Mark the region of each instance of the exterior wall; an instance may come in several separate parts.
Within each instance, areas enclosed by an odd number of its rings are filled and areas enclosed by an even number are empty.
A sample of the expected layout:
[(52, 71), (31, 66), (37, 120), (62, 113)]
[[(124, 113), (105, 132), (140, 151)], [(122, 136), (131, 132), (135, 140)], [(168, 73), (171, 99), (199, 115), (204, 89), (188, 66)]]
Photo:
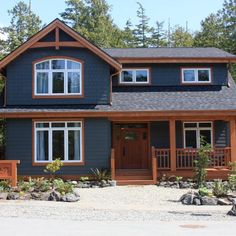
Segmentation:
[[(92, 105), (97, 104), (108, 104), (110, 101), (110, 83), (109, 79), (110, 73), (110, 68), (108, 64), (100, 58), (87, 49), (81, 48), (68, 48), (64, 47), (59, 50), (55, 50), (54, 48), (40, 48), (30, 49), (17, 58), (7, 66), (7, 105), (55, 105), (78, 104), (88, 104)], [(84, 98), (37, 98), (33, 99), (32, 96), (32, 62), (39, 59), (52, 56), (66, 56), (83, 60), (84, 62), (84, 77), (83, 81), (84, 85)]]
[[(151, 122), (150, 130), (152, 131), (150, 132), (151, 138), (151, 145), (157, 148), (168, 148), (170, 147), (169, 136), (169, 125), (168, 121), (158, 121), (156, 122)], [(223, 148), (229, 146), (230, 144), (230, 140), (229, 136), (230, 132), (229, 127), (229, 123), (225, 121), (223, 121), (217, 120), (219, 121), (214, 121), (213, 126), (213, 139), (215, 147), (219, 148)], [(182, 148), (184, 147), (183, 140), (183, 123), (180, 121), (176, 121), (176, 147), (178, 148)]]
[[(156, 86), (181, 86), (181, 67), (211, 67), (213, 71), (213, 78), (212, 85), (227, 85), (228, 83), (228, 79), (227, 64), (177, 64), (172, 63), (166, 64), (161, 64), (127, 64), (123, 65), (123, 68), (133, 68), (131, 67), (137, 68), (141, 67), (146, 68), (151, 68), (151, 85)], [(119, 78), (117, 77), (113, 79), (113, 86), (117, 86)], [(200, 87), (206, 87), (206, 85), (202, 86)], [(192, 87), (188, 85), (187, 87)], [(185, 85), (182, 87), (186, 87)], [(193, 87), (197, 87), (195, 86), (191, 86)]]
[[(91, 168), (110, 168), (110, 158), (111, 136), (111, 131), (110, 122), (106, 119), (91, 119), (89, 118), (84, 120), (84, 154), (85, 166), (64, 166), (59, 174), (68, 175), (76, 175), (91, 174)], [(21, 164), (18, 167), (18, 175), (41, 175), (45, 174), (43, 170), (45, 167), (37, 166), (32, 166), (32, 119), (7, 119), (6, 142), (6, 160), (20, 160)]]

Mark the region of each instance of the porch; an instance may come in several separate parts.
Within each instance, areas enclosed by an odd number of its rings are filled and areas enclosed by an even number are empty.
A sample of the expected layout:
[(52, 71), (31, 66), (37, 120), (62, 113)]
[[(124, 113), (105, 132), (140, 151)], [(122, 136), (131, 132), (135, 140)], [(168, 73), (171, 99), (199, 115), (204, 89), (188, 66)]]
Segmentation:
[[(229, 161), (236, 161), (236, 128), (234, 119), (224, 120), (203, 120), (197, 121), (192, 119), (186, 120), (169, 119), (169, 120), (138, 122), (124, 122), (119, 121), (113, 122), (113, 135), (111, 155), (111, 169), (112, 179), (117, 180), (118, 184), (122, 185), (129, 184), (151, 184), (156, 183), (158, 177), (161, 177), (163, 174), (187, 177), (191, 178), (194, 174), (194, 162), (198, 157), (198, 152), (200, 145), (200, 136), (204, 136), (207, 142), (211, 144), (211, 151), (209, 151), (210, 161), (208, 171), (208, 178), (212, 179), (217, 178), (227, 178), (229, 171)], [(208, 123), (212, 125), (207, 127)], [(141, 126), (138, 129), (137, 125)]]

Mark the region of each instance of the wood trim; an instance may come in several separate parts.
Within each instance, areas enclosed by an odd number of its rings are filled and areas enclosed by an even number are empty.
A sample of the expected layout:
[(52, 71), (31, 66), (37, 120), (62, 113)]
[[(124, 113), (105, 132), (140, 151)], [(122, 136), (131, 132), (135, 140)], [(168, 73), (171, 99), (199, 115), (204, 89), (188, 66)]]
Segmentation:
[(115, 150), (113, 147), (111, 150), (111, 179), (114, 180), (115, 180)]
[(52, 47), (56, 47), (56, 45), (60, 47), (73, 47), (84, 48), (84, 46), (78, 42), (65, 42), (67, 41), (63, 42), (65, 41), (61, 42), (63, 41), (57, 43), (59, 44), (54, 43), (56, 42), (37, 42), (30, 47), (31, 48), (37, 48)]
[(59, 34), (59, 29), (57, 26), (55, 29), (55, 49), (58, 50), (59, 50), (59, 41), (60, 41), (59, 39), (60, 35), (59, 37), (60, 32)]
[(35, 152), (35, 123), (37, 122), (50, 121), (48, 122), (59, 121), (69, 122), (72, 121), (80, 121), (82, 126), (81, 125), (82, 137), (82, 141), (81, 139), (82, 145), (82, 161), (80, 162), (63, 162), (63, 166), (81, 166), (85, 165), (85, 146), (84, 123), (84, 119), (80, 118), (81, 119), (73, 118), (67, 118), (69, 119), (63, 118), (46, 118), (44, 119), (32, 119), (32, 166), (45, 166), (50, 163), (49, 162), (45, 162), (39, 163), (35, 162), (35, 156), (34, 158)]
[(130, 57), (122, 58), (117, 57), (116, 60), (121, 63), (123, 64), (124, 63), (227, 63), (236, 62), (236, 57), (232, 57), (222, 58), (221, 57), (217, 58), (207, 57), (209, 58), (191, 58), (193, 57), (185, 58), (177, 58), (173, 57), (169, 58), (140, 58), (134, 58)]
[(235, 121), (236, 123), (235, 119), (231, 119), (230, 122), (230, 138), (231, 154), (231, 161), (234, 162), (236, 161), (236, 125)]
[[(67, 98), (71, 99), (76, 98), (84, 98), (84, 61), (77, 58), (70, 57), (66, 56), (49, 56), (51, 57), (46, 57), (38, 59), (32, 62), (32, 98), (35, 99), (48, 99)], [(69, 94), (61, 95), (35, 95), (35, 72), (34, 67), (35, 69), (35, 64), (46, 60), (50, 60), (52, 59), (66, 59), (76, 61), (80, 63), (81, 63), (81, 73), (81, 94), (79, 95), (67, 95)]]
[[(202, 86), (213, 85), (214, 78), (213, 73), (213, 68), (212, 66), (206, 67), (208, 66), (201, 66), (203, 67), (197, 66), (182, 66), (184, 67), (180, 67), (180, 85), (187, 86)], [(206, 83), (202, 83), (198, 82), (187, 83), (183, 82), (182, 71), (184, 69), (202, 69), (200, 68), (205, 69), (210, 69), (211, 79), (211, 81)]]
[[(152, 79), (151, 72), (152, 72), (151, 67), (126, 67), (121, 70), (120, 71), (118, 79), (118, 86), (150, 86), (151, 84)], [(122, 83), (120, 81), (121, 72), (124, 70), (127, 70), (125, 69), (130, 70), (134, 70), (139, 69), (139, 70), (143, 69), (144, 70), (148, 70), (149, 79), (148, 83)]]
[(0, 68), (4, 67), (18, 56), (25, 51), (42, 38), (57, 27), (62, 30), (66, 32), (69, 35), (78, 41), (85, 47), (92, 51), (95, 54), (101, 58), (116, 69), (118, 70), (122, 68), (122, 65), (117, 61), (109, 55), (96, 46), (91, 43), (71, 28), (63, 23), (58, 19), (56, 19), (49, 24), (44, 28), (33, 36), (27, 41), (12, 52), (0, 61)]
[(152, 156), (152, 170), (153, 180), (156, 185), (157, 179), (157, 159), (156, 154), (155, 147), (153, 147), (151, 148)]
[(169, 120), (169, 124), (170, 140), (170, 153), (171, 167), (171, 171), (176, 171), (176, 121), (174, 119), (170, 119), (172, 120)]

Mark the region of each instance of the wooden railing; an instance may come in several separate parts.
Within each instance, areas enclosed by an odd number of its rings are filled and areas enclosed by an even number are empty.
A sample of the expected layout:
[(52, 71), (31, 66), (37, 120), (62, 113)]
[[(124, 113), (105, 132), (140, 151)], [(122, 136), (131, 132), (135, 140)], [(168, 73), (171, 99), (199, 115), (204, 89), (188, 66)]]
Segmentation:
[[(193, 169), (195, 164), (194, 162), (198, 157), (198, 149), (184, 148), (186, 149), (176, 149), (176, 168), (179, 169)], [(230, 160), (230, 148), (214, 148), (213, 150), (208, 153), (210, 159), (209, 168), (218, 168), (227, 167)]]
[(170, 149), (155, 149), (155, 155), (157, 159), (157, 168), (161, 170), (162, 169), (170, 169), (171, 164), (170, 161)]
[(115, 178), (115, 151), (113, 147), (111, 150), (111, 179), (114, 180)]

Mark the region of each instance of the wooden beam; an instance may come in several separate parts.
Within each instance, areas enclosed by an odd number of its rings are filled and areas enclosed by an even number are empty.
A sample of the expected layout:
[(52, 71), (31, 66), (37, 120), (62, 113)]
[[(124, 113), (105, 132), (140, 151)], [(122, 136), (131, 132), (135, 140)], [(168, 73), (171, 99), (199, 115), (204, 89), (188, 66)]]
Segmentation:
[(231, 151), (231, 161), (236, 161), (236, 128), (235, 119), (231, 119), (230, 122), (230, 135)]
[(59, 29), (57, 26), (55, 29), (55, 45), (56, 43), (55, 49), (58, 50), (59, 50), (60, 46), (59, 45), (60, 40), (59, 39)]
[(64, 41), (66, 42), (62, 41), (64, 42), (58, 42), (58, 44), (55, 43), (57, 42), (38, 42), (31, 46), (30, 48), (37, 48), (52, 47), (56, 47), (56, 45), (60, 47), (75, 47), (84, 48), (84, 46), (78, 42), (70, 42)]
[(157, 159), (155, 149), (155, 147), (152, 147), (152, 173), (154, 184), (158, 183), (157, 182)]
[(176, 126), (175, 121), (176, 120), (172, 119), (170, 120), (169, 121), (169, 125), (170, 141), (170, 151), (171, 167), (171, 171), (176, 171)]
[(114, 180), (115, 180), (115, 151), (113, 147), (111, 150), (111, 179)]

